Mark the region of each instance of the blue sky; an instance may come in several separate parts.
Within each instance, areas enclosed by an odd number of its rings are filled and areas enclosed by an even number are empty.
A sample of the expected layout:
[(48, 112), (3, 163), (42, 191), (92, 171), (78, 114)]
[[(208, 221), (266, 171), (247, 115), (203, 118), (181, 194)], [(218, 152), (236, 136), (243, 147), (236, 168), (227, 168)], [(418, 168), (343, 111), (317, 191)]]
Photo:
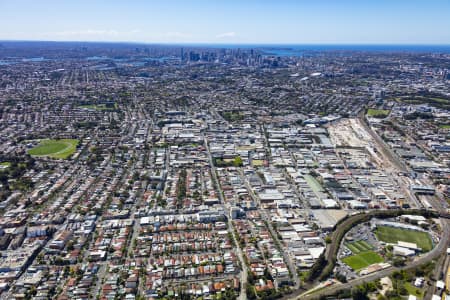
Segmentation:
[(321, 44), (450, 44), (450, 0), (254, 0), (57, 0), (0, 0), (0, 40), (111, 41), (126, 41), (156, 43), (210, 43)]

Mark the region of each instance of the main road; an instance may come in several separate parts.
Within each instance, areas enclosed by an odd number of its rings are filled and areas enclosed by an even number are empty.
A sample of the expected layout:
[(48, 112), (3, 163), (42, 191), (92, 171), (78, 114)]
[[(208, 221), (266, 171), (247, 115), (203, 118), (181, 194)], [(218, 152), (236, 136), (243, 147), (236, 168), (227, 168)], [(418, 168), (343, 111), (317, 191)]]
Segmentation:
[[(284, 260), (288, 267), (294, 281), (294, 289), (298, 289), (300, 286), (300, 280), (298, 276), (296, 267), (290, 256), (283, 249), (279, 249), (282, 255)], [(264, 209), (260, 209), (261, 217), (267, 224), (268, 229), (274, 241), (276, 242), (277, 246), (281, 247), (282, 245), (281, 241), (278, 239), (278, 235), (273, 228), (271, 220), (267, 213)], [(250, 186), (245, 176), (242, 172), (242, 170), (239, 170), (240, 175), (253, 201), (259, 204), (259, 208), (261, 205), (259, 197), (255, 194), (253, 190)]]
[[(229, 217), (227, 218), (228, 230), (232, 236), (234, 241), (236, 252), (242, 268), (240, 277), (241, 285), (240, 294), (238, 300), (247, 300), (246, 291), (247, 277), (248, 271), (247, 266), (245, 262), (244, 257), (235, 233), (231, 218)], [(208, 142), (206, 136), (204, 136), (204, 142), (211, 168), (211, 175), (216, 183), (216, 188), (218, 192), (219, 199), (225, 208), (230, 208), (226, 205), (222, 190), (219, 182), (214, 164), (210, 151)]]

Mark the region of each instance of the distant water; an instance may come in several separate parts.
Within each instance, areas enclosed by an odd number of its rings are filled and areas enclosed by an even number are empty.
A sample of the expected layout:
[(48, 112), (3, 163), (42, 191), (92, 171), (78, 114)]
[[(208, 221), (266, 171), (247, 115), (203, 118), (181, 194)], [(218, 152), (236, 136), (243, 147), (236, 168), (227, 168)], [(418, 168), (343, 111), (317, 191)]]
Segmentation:
[(302, 56), (306, 53), (319, 52), (347, 52), (351, 51), (366, 52), (399, 52), (422, 53), (445, 53), (450, 54), (450, 45), (293, 45), (295, 46), (273, 47), (267, 47), (259, 48), (266, 54), (278, 56)]
[(41, 62), (49, 60), (50, 59), (47, 59), (43, 57), (32, 57), (30, 58), (23, 58), (22, 61), (25, 62)]
[(16, 63), (17, 62), (11, 61), (0, 60), (0, 66), (3, 65), (11, 65)]
[(342, 45), (335, 44), (331, 45), (314, 45), (310, 44), (306, 45), (275, 45), (253, 44), (223, 44), (219, 45), (209, 44), (198, 44), (191, 46), (196, 46), (216, 48), (241, 49), (256, 49), (262, 51), (265, 55), (282, 56), (302, 56), (306, 54), (310, 54), (320, 52), (349, 52), (353, 51), (366, 52), (399, 52), (422, 53), (441, 53), (450, 54), (450, 45), (355, 45), (348, 44)]
[[(398, 53), (402, 52), (409, 53), (437, 53), (450, 54), (450, 45), (367, 45), (347, 44), (343, 45), (335, 44), (322, 45), (304, 44), (214, 44), (142, 44), (117, 43), (102, 43), (98, 46), (109, 48), (119, 47), (121, 48), (141, 46), (148, 47), (172, 47), (176, 48), (180, 47), (193, 48), (230, 49), (238, 49), (247, 50), (254, 49), (266, 56), (292, 57), (311, 56), (328, 52), (335, 52), (343, 55), (347, 55), (351, 52), (384, 53)], [(120, 65), (124, 64), (138, 67), (143, 65), (148, 61), (158, 61), (163, 62), (167, 60), (179, 59), (179, 57), (155, 57), (151, 58), (117, 57), (111, 57), (98, 55), (84, 58), (90, 61), (94, 61), (111, 60)], [(0, 65), (8, 65), (25, 62), (35, 62), (54, 61), (61, 60), (57, 58), (37, 57), (1, 57), (0, 61)], [(49, 42), (4, 42), (5, 46), (11, 44), (20, 47), (31, 47), (35, 46), (51, 48), (54, 44)], [(78, 46), (86, 46), (87, 43), (71, 42), (62, 42), (57, 44), (73, 47)], [(88, 45), (97, 45), (96, 43)]]
[(47, 59), (43, 57), (32, 57), (30, 58), (15, 58), (11, 60), (0, 60), (0, 65), (11, 65), (16, 64), (22, 62), (37, 62), (50, 61), (50, 59)]
[(109, 58), (106, 56), (89, 56), (91, 57), (87, 57), (86, 60), (105, 60)]

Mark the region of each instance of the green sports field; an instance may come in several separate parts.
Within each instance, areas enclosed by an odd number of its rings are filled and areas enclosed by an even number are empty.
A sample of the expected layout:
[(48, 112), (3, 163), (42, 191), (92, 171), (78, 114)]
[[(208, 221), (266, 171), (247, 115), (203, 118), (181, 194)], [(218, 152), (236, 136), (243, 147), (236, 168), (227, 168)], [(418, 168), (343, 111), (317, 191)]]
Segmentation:
[(399, 241), (414, 243), (419, 247), (425, 252), (431, 251), (432, 247), (432, 242), (430, 237), (428, 233), (419, 231), (397, 228), (386, 226), (378, 226), (375, 232), (376, 235), (379, 240), (388, 243), (396, 243)]
[(39, 144), (35, 147), (29, 150), (28, 153), (33, 156), (47, 156), (52, 158), (61, 159), (66, 159), (72, 155), (75, 151), (79, 141), (75, 139), (65, 139), (53, 140), (47, 139), (45, 140), (41, 140)]
[(373, 248), (373, 246), (368, 243), (364, 241), (355, 241), (357, 242), (346, 243), (345, 245), (353, 254), (357, 254), (362, 252), (372, 250)]
[(389, 110), (375, 109), (368, 109), (367, 114), (370, 117), (374, 117), (383, 118), (388, 116), (390, 112)]
[(372, 251), (365, 251), (342, 259), (342, 261), (356, 271), (364, 268), (368, 266), (376, 263), (380, 263), (384, 261), (382, 257), (378, 254)]

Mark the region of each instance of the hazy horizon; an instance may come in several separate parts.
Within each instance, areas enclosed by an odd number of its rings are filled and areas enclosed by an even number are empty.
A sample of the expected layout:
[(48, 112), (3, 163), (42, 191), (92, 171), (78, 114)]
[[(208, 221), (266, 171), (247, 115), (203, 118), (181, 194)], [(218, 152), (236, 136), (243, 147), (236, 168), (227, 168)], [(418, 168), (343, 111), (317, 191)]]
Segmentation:
[(128, 41), (88, 40), (40, 40), (0, 39), (0, 43), (42, 43), (93, 43), (116, 44), (128, 44), (151, 45), (180, 46), (232, 46), (236, 45), (249, 46), (259, 46), (263, 47), (270, 46), (270, 47), (277, 46), (285, 47), (283, 46), (411, 46), (424, 47), (431, 46), (446, 47), (450, 46), (450, 43), (422, 43), (424, 44), (416, 43), (261, 43), (239, 42), (228, 42), (230, 43), (214, 42), (152, 42), (132, 41)]
[(179, 0), (130, 1), (126, 2), (112, 0), (80, 1), (19, 0), (15, 1), (0, 1), (0, 40), (23, 41), (123, 42), (128, 43), (159, 44), (250, 44), (273, 45), (415, 45), (450, 45), (450, 19), (447, 14), (450, 9), (450, 2), (442, 0), (421, 1), (417, 0), (379, 1), (360, 1), (352, 0), (334, 1), (328, 0), (306, 1), (280, 0), (281, 1), (255, 0), (240, 1), (234, 0), (212, 2), (204, 0), (183, 1)]

